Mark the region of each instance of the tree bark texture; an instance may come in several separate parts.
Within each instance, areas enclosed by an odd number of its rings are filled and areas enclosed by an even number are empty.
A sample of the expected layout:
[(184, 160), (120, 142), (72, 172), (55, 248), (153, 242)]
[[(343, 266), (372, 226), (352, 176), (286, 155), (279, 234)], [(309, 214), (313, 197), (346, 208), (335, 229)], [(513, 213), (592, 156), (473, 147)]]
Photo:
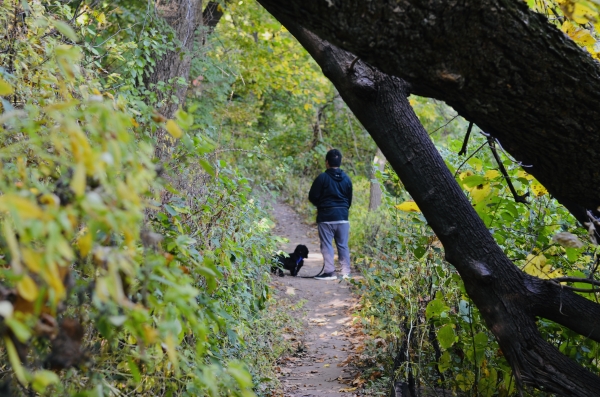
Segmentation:
[(600, 64), (540, 15), (532, 11), (520, 0), (399, 0), (327, 0), (313, 1), (291, 0), (259, 0), (266, 8), (298, 22), (321, 37), (349, 51), (386, 73), (400, 77), (411, 85), (406, 88), (412, 93), (444, 100), (464, 117), (498, 139), (506, 150), (525, 165), (533, 165), (526, 169), (562, 202), (570, 203), (569, 209), (577, 214), (580, 221), (586, 220), (582, 208), (595, 211), (600, 205), (600, 137), (598, 130), (600, 123)]
[[(382, 195), (381, 184), (371, 181), (370, 186), (369, 211), (374, 211), (378, 209), (381, 204), (382, 199)], [(383, 172), (385, 167), (386, 159), (382, 152), (378, 146), (373, 162), (372, 167), (372, 172), (371, 179), (375, 179), (376, 175), (376, 170)]]
[(600, 387), (600, 378), (575, 363), (542, 338), (535, 324), (537, 316), (548, 318), (600, 342), (600, 306), (551, 282), (539, 279), (523, 273), (506, 257), (474, 210), (414, 113), (407, 99), (410, 85), (399, 78), (388, 75), (359, 60), (350, 68), (355, 56), (321, 39), (302, 28), (270, 4), (270, 0), (260, 0), (273, 15), (280, 20), (310, 53), (336, 87), (347, 104), (374, 139), (422, 211), (428, 222), (444, 246), (446, 258), (458, 271), (464, 282), (467, 292), (480, 311), (488, 327), (496, 337), (518, 381), (564, 396), (596, 396)]
[[(163, 81), (170, 87), (164, 92), (157, 92), (159, 101), (165, 101), (159, 112), (167, 119), (173, 118), (178, 107), (183, 104), (187, 91), (191, 62), (197, 31), (202, 24), (202, 0), (160, 0), (156, 2), (157, 13), (171, 26), (180, 45), (178, 48), (169, 49), (161, 58), (156, 60), (154, 71), (146, 80), (146, 84), (156, 84)], [(168, 138), (165, 130), (161, 128), (157, 132), (156, 156), (161, 159), (168, 150), (175, 142)], [(181, 78), (185, 81), (181, 84), (177, 81)], [(172, 100), (172, 96), (177, 97), (177, 101)]]

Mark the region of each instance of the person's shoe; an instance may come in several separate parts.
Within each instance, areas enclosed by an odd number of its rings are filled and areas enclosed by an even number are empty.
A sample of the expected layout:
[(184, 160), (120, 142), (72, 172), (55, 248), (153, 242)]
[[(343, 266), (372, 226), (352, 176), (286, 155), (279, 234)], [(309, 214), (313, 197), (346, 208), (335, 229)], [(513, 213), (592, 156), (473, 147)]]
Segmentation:
[(324, 281), (332, 280), (336, 280), (337, 278), (334, 274), (333, 272), (329, 273), (324, 273), (320, 275), (314, 277), (314, 279), (321, 280), (326, 280)]

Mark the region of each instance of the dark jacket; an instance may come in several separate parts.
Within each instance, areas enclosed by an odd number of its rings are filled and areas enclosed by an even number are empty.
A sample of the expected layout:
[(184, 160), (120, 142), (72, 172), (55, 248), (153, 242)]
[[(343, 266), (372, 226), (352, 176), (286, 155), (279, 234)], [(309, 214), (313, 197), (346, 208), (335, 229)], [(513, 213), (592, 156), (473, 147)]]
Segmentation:
[(311, 203), (317, 207), (317, 222), (328, 222), (344, 220), (348, 220), (348, 211), (352, 201), (352, 183), (349, 177), (339, 168), (329, 168), (318, 176), (312, 184), (309, 194), (309, 199)]

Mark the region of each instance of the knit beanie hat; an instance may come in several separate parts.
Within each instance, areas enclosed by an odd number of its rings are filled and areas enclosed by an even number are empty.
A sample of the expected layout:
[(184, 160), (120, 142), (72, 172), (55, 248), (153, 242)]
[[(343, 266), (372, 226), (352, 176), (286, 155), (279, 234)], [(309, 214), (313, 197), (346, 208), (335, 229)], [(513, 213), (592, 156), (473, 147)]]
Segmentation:
[(340, 151), (336, 149), (332, 149), (326, 153), (326, 160), (328, 163), (330, 167), (338, 167), (341, 165), (342, 155)]

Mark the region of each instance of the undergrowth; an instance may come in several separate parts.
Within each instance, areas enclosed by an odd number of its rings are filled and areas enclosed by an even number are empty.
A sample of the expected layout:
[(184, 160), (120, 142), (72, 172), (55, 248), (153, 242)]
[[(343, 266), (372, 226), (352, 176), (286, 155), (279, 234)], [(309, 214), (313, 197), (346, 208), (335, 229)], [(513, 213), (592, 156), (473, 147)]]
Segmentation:
[[(284, 327), (295, 322), (272, 296), (269, 286), (270, 258), (278, 240), (272, 236), (270, 217), (255, 193), (262, 185), (250, 182), (240, 171), (210, 156), (216, 149), (206, 132), (195, 123), (193, 105), (168, 120), (156, 113), (152, 90), (166, 89), (170, 81), (155, 87), (142, 87), (152, 48), (160, 55), (174, 40), (162, 23), (151, 19), (122, 30), (118, 26), (136, 18), (135, 3), (131, 9), (88, 8), (76, 9), (61, 3), (7, 1), (0, 3), (1, 47), (9, 50), (0, 54), (0, 141), (0, 211), (2, 266), (0, 273), (0, 390), (3, 395), (59, 395), (96, 396), (122, 395), (193, 396), (267, 395), (278, 385), (272, 363), (291, 346), (282, 335)], [(170, 135), (169, 141), (179, 143), (167, 159), (154, 159), (154, 133), (163, 127)], [(140, 58), (130, 66), (132, 53)]]

